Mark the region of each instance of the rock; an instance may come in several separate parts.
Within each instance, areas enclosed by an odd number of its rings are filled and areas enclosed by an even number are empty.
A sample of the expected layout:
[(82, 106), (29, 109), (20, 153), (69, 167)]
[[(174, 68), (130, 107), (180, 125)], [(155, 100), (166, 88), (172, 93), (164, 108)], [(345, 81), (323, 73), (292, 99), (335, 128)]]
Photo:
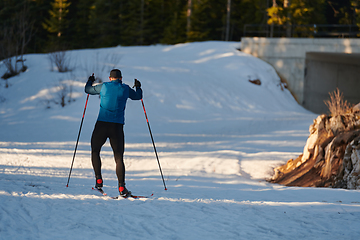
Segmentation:
[(360, 189), (360, 136), (357, 136), (347, 147), (345, 151), (345, 154), (343, 162), (343, 170), (344, 171), (339, 174), (339, 179), (343, 180), (342, 183), (346, 183), (346, 188), (351, 189)]
[(353, 107), (353, 111), (356, 112), (360, 112), (360, 103), (359, 103)]
[(261, 85), (261, 81), (258, 79), (254, 79), (256, 80), (250, 80), (248, 81), (256, 85)]
[(315, 149), (319, 142), (323, 141), (323, 139), (333, 135), (328, 133), (328, 131), (326, 131), (326, 126), (328, 121), (328, 117), (324, 114), (319, 116), (314, 120), (314, 122), (309, 128), (310, 135), (307, 141), (303, 151), (303, 155), (301, 161), (301, 163), (305, 162), (308, 159), (313, 156), (316, 158), (318, 152), (315, 153)]
[(360, 103), (352, 109), (351, 113), (330, 117), (324, 114), (317, 117), (309, 128), (310, 134), (305, 146), (302, 154), (295, 159), (288, 160), (287, 163), (274, 169), (274, 176), (269, 181), (273, 183), (282, 184), (288, 186), (313, 187), (332, 187), (352, 189), (360, 189)]

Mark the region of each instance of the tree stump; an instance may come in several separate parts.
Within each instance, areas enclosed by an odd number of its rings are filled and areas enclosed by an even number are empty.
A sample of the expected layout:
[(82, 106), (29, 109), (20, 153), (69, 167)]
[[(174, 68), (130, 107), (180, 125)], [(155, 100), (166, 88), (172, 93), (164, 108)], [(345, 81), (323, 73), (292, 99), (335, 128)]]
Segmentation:
[(274, 169), (274, 176), (267, 181), (272, 183), (276, 183), (288, 186), (311, 187), (328, 187), (352, 189), (360, 189), (360, 105), (358, 104), (348, 113), (331, 117), (324, 114), (317, 117), (309, 128), (310, 134), (305, 146), (302, 154), (295, 159), (288, 160), (287, 163)]

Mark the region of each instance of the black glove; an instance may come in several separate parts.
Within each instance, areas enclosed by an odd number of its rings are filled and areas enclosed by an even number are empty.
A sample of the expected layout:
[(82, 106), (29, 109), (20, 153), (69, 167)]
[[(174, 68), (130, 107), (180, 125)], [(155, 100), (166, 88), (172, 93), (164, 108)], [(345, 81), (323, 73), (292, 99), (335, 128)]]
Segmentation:
[(134, 87), (139, 88), (141, 88), (141, 84), (140, 81), (139, 81), (136, 79), (134, 79)]
[(88, 78), (88, 81), (91, 81), (93, 83), (95, 80), (94, 74)]

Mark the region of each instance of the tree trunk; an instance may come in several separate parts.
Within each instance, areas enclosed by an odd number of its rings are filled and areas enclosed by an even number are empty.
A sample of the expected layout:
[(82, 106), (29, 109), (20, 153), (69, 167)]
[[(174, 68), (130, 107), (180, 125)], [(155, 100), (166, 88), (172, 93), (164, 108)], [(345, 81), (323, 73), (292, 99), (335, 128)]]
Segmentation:
[(141, 0), (141, 9), (140, 24), (140, 45), (143, 45), (144, 38), (143, 34), (144, 28), (144, 0)]
[(227, 3), (227, 11), (226, 26), (226, 34), (225, 41), (229, 41), (229, 37), (230, 23), (231, 6), (231, 0), (228, 0)]
[(191, 29), (191, 23), (192, 7), (192, 0), (188, 0), (187, 15), (187, 31), (186, 29), (187, 34), (187, 38), (189, 38), (189, 36)]
[(287, 13), (286, 30), (286, 37), (290, 38), (291, 36), (291, 15), (290, 10), (291, 0), (284, 0), (284, 8), (287, 8)]

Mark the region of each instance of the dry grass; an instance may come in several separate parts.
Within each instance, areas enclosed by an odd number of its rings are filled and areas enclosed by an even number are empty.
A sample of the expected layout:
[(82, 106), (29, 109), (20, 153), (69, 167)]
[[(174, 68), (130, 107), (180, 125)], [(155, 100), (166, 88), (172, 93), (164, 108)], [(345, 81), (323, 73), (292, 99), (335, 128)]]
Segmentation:
[(352, 108), (351, 104), (347, 102), (347, 101), (343, 99), (343, 95), (338, 88), (332, 93), (329, 93), (330, 97), (330, 100), (324, 101), (325, 105), (328, 107), (331, 114), (331, 116), (343, 115), (346, 113), (350, 112)]

